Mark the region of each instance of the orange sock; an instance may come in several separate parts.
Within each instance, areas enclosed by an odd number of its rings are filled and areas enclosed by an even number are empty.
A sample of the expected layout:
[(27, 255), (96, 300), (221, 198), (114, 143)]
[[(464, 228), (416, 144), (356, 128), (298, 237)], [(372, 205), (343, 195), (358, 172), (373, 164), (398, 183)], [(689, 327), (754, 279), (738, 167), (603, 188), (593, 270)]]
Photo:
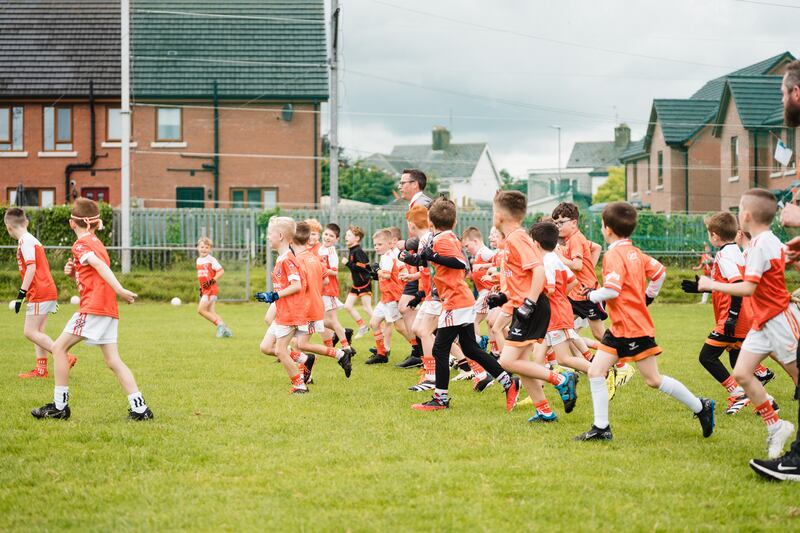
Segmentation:
[(537, 412), (543, 414), (551, 414), (552, 410), (547, 399), (546, 401), (546, 399), (542, 401), (534, 404)]
[(361, 318), (360, 318), (356, 320), (357, 325), (360, 327), (364, 327), (365, 325), (365, 321)]
[(433, 356), (429, 356), (423, 355), (422, 359), (425, 376), (426, 378), (430, 378), (435, 379), (435, 371), (436, 367), (435, 360)]
[(331, 338), (327, 338), (329, 339), (323, 339), (325, 346), (329, 347), (333, 347), (333, 339)]
[(299, 386), (304, 384), (304, 380), (302, 372), (299, 372), (299, 373), (291, 378), (291, 382), (293, 386)]
[(344, 348), (348, 348), (350, 345), (345, 337), (344, 339), (340, 339), (340, 343), (343, 349)]
[(374, 338), (376, 343), (376, 347), (378, 355), (385, 356), (386, 352), (386, 349), (383, 338), (383, 334), (379, 330), (374, 333)]
[(48, 359), (46, 357), (44, 358), (37, 358), (36, 360), (36, 364), (37, 368), (47, 368), (47, 363)]
[(417, 342), (416, 338), (411, 338), (413, 339), (409, 340), (409, 344), (413, 347), (413, 346), (417, 346)]
[(763, 403), (755, 408), (757, 413), (759, 414), (766, 425), (769, 426), (775, 424), (779, 421), (779, 417), (772, 407), (772, 403), (769, 399)]
[(549, 372), (548, 381), (551, 384), (555, 386), (559, 385), (562, 381), (562, 379), (566, 379), (560, 374), (555, 372), (550, 371), (552, 372)]
[(768, 372), (768, 368), (767, 368), (761, 364), (758, 364), (755, 370), (755, 374), (762, 376)]
[(499, 349), (497, 342), (493, 340), (491, 340), (490, 343), (490, 351), (494, 353), (498, 353)]
[(589, 350), (586, 351), (582, 353), (582, 355), (586, 360), (591, 362), (594, 356), (592, 352)]
[(336, 349), (332, 347), (328, 347), (326, 351), (326, 355), (329, 357), (336, 357), (336, 353), (337, 351)]
[(726, 380), (721, 383), (724, 388), (725, 386), (725, 388), (727, 392), (731, 392), (738, 387), (738, 383), (736, 381), (733, 377), (734, 376), (729, 376)]
[(290, 353), (290, 357), (291, 357), (293, 361), (297, 361), (300, 358), (301, 352), (295, 350), (291, 350)]
[(550, 348), (546, 353), (546, 362), (551, 363), (555, 362), (556, 361), (556, 357), (554, 351)]
[(467, 361), (474, 374), (476, 377), (481, 376), (485, 371), (483, 367), (480, 364), (473, 360), (469, 359), (467, 359)]

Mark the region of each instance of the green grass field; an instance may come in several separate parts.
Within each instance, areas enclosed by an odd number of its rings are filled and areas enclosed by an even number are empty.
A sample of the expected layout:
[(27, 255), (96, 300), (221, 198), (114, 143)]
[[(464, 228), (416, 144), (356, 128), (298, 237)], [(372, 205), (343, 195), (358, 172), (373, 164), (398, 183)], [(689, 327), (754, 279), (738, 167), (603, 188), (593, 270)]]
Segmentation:
[[(7, 310), (0, 324), (2, 342), (0, 412), (0, 530), (306, 530), (313, 531), (592, 530), (797, 530), (800, 526), (800, 505), (795, 484), (764, 483), (746, 466), (750, 457), (765, 457), (763, 424), (749, 409), (732, 419), (722, 413), (726, 394), (698, 364), (697, 353), (711, 325), (711, 306), (657, 304), (652, 307), (664, 352), (660, 359), (662, 372), (682, 380), (694, 392), (717, 399), (717, 432), (703, 440), (698, 423), (680, 404), (646, 387), (638, 376), (611, 402), (611, 417), (615, 440), (610, 443), (574, 443), (570, 438), (588, 428), (592, 419), (587, 380), (581, 380), (577, 410), (567, 416), (556, 400), (560, 421), (544, 427), (527, 423), (529, 409), (506, 413), (500, 387), (477, 394), (463, 381), (451, 386), (452, 406), (448, 412), (418, 413), (408, 406), (428, 394), (405, 391), (416, 379), (416, 372), (363, 365), (371, 339), (360, 340), (352, 378), (346, 381), (333, 359), (318, 362), (311, 395), (290, 397), (285, 372), (259, 351), (265, 307), (254, 304), (219, 306), (235, 335), (233, 339), (215, 339), (213, 327), (194, 314), (194, 306), (139, 304), (122, 309), (120, 347), (157, 419), (148, 423), (126, 422), (127, 401), (96, 348), (79, 347), (71, 384), (72, 418), (68, 421), (34, 421), (29, 410), (51, 400), (53, 380), (19, 380), (15, 374), (33, 367), (32, 347), (22, 336), (22, 319)], [(769, 388), (790, 419), (797, 409), (788, 377), (781, 372)], [(64, 304), (47, 329), (55, 337), (76, 307)], [(408, 351), (395, 339), (395, 360)]]

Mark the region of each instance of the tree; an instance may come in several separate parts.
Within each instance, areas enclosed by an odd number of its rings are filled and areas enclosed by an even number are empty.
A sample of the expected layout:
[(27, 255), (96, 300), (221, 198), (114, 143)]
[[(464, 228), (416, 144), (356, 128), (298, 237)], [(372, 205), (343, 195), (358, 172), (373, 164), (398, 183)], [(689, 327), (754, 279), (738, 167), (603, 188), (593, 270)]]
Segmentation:
[[(339, 165), (339, 197), (343, 199), (351, 199), (378, 205), (383, 205), (392, 201), (394, 197), (393, 193), (397, 188), (397, 179), (391, 175), (378, 169), (364, 167), (357, 163), (353, 164), (344, 156), (340, 154)], [(330, 160), (326, 158), (322, 160), (322, 196), (330, 195)]]
[(593, 198), (593, 204), (625, 200), (626, 195), (625, 186), (625, 172), (623, 167), (610, 167), (608, 170), (608, 180), (600, 186)]
[(499, 174), (501, 181), (501, 190), (515, 190), (520, 192), (527, 193), (527, 182), (523, 180), (518, 180), (513, 177), (507, 169), (500, 169)]

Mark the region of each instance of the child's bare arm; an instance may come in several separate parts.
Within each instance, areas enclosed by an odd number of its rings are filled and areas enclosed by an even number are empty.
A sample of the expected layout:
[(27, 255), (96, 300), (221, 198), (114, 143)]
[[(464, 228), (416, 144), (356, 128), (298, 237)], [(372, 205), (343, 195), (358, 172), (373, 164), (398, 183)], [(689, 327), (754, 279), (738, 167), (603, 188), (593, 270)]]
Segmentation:
[(88, 258), (87, 263), (96, 270), (101, 277), (114, 291), (120, 298), (129, 303), (133, 303), (138, 296), (134, 293), (124, 288), (109, 267), (95, 255), (92, 255)]

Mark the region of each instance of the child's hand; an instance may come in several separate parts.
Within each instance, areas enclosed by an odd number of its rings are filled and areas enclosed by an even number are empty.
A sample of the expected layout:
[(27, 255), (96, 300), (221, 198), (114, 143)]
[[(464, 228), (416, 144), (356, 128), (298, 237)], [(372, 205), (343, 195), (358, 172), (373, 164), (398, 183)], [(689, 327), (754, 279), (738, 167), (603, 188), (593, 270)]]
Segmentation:
[(701, 276), (698, 280), (698, 290), (701, 292), (712, 292), (712, 287), (713, 281), (710, 277), (706, 276)]
[(132, 304), (138, 296), (137, 294), (129, 290), (123, 288), (119, 295), (120, 298), (129, 304)]
[(401, 281), (406, 282), (409, 278), (410, 276), (411, 275), (404, 271), (401, 271), (398, 276)]
[(72, 277), (74, 270), (74, 259), (70, 257), (64, 267), (64, 274), (69, 277)]

